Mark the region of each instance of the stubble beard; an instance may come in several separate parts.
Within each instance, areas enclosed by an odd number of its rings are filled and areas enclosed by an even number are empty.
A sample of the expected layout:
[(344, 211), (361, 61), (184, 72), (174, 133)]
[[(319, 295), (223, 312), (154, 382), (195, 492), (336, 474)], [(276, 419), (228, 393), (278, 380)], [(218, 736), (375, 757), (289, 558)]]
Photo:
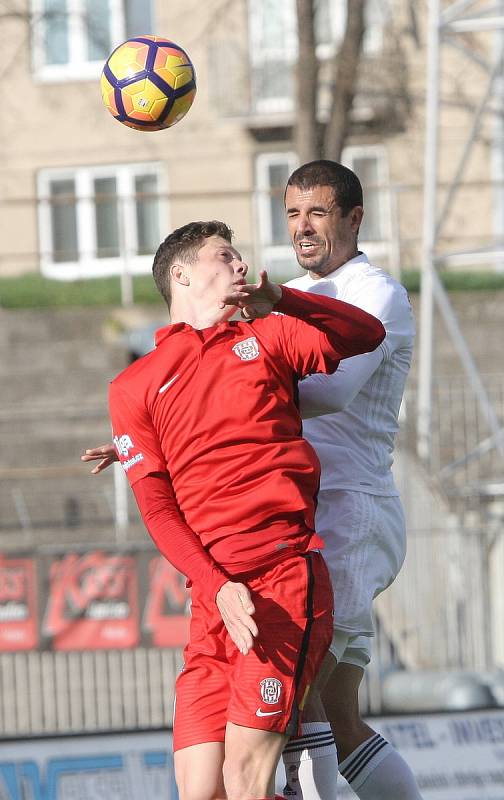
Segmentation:
[(324, 257), (314, 258), (304, 257), (300, 254), (296, 253), (297, 261), (300, 267), (308, 272), (318, 275), (322, 277), (326, 272), (327, 259)]

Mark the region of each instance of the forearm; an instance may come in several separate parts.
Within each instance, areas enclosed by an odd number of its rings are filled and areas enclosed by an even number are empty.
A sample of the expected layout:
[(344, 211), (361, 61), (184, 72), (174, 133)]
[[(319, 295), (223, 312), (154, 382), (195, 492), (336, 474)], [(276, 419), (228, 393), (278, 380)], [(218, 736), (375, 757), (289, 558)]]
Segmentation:
[(186, 523), (180, 511), (168, 476), (161, 474), (150, 474), (133, 484), (133, 491), (144, 523), (149, 533), (159, 550), (175, 568), (183, 574), (193, 583), (203, 587), (214, 600), (222, 585), (230, 580), (213, 560), (204, 548), (199, 537)]
[(375, 350), (382, 341), (385, 335), (385, 330), (381, 322), (377, 318), (357, 307), (335, 299), (316, 294), (308, 293), (282, 286), (282, 296), (275, 306), (275, 310), (287, 315), (296, 317), (317, 328), (325, 334), (342, 359)]
[(378, 347), (375, 351), (343, 360), (336, 371), (330, 375), (313, 374), (308, 376), (299, 383), (299, 401), (301, 415), (303, 419), (339, 412), (349, 405), (379, 366), (383, 359), (382, 347)]

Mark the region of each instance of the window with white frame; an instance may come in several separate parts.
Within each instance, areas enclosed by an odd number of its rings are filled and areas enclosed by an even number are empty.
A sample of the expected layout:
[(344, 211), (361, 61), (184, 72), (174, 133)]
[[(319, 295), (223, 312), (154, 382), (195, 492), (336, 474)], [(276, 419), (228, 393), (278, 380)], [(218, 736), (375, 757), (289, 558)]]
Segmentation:
[(283, 111), (290, 110), (292, 106), (293, 82), (293, 69), (297, 53), (295, 6), (295, 0), (251, 0), (249, 7), (249, 23), (252, 103), (255, 111)]
[(283, 280), (296, 273), (296, 263), (290, 243), (284, 208), (284, 192), (288, 177), (297, 165), (297, 158), (294, 153), (267, 153), (258, 155), (256, 162), (256, 190), (260, 257), (274, 279)]
[(349, 147), (345, 148), (342, 155), (342, 162), (356, 173), (360, 180), (363, 187), (364, 197), (364, 215), (359, 236), (359, 240), (364, 243), (370, 252), (378, 254), (385, 251), (384, 245), (390, 238), (390, 220), (391, 216), (387, 158), (385, 149), (379, 145)]
[(152, 0), (32, 0), (33, 69), (37, 77), (42, 80), (60, 80), (68, 78), (85, 79), (99, 75), (104, 62), (115, 45), (132, 36), (152, 32)]
[(165, 214), (160, 196), (162, 190), (160, 164), (129, 164), (125, 165), (41, 170), (38, 176), (40, 261), (42, 273), (48, 277), (67, 280), (120, 274), (126, 270), (132, 273), (148, 272), (151, 268), (152, 256), (160, 241), (161, 213)]
[[(298, 51), (296, 9), (295, 0), (249, 0), (249, 47), (251, 70), (251, 89), (253, 110), (257, 112), (288, 111), (293, 109), (294, 69)], [(346, 0), (318, 0), (315, 4), (315, 32), (318, 57), (322, 60), (329, 58), (333, 55), (343, 36), (346, 18)], [(366, 19), (363, 50), (366, 55), (379, 53), (383, 44), (383, 30), (389, 14), (388, 0), (368, 0), (365, 11)]]
[[(294, 153), (259, 154), (256, 161), (256, 178), (258, 213), (259, 245), (262, 260), (271, 271), (273, 276), (281, 280), (298, 274), (294, 257), (287, 230), (284, 207), (284, 192), (287, 179), (298, 163)], [(357, 174), (363, 186), (365, 211), (358, 241), (371, 257), (387, 257), (389, 252), (391, 208), (388, 187), (387, 157), (385, 149), (380, 146), (358, 146), (345, 148), (341, 161)]]

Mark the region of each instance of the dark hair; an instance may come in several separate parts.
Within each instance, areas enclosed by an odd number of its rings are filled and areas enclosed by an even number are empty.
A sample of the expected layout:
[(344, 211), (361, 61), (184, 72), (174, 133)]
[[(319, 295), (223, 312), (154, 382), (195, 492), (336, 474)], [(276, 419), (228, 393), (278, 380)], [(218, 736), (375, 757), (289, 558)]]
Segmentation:
[(205, 222), (199, 221), (189, 223), (175, 230), (165, 238), (158, 248), (154, 258), (152, 270), (155, 283), (159, 291), (170, 308), (171, 302), (171, 284), (169, 270), (174, 261), (180, 260), (186, 263), (195, 263), (199, 250), (207, 238), (214, 236), (219, 236), (231, 243), (233, 234), (232, 230), (223, 222), (214, 220)]
[(317, 160), (302, 165), (292, 173), (287, 182), (287, 186), (294, 186), (304, 189), (309, 189), (319, 186), (328, 186), (332, 187), (336, 203), (342, 210), (343, 218), (356, 206), (363, 206), (363, 196), (361, 184), (356, 174), (348, 168), (337, 162), (328, 160)]

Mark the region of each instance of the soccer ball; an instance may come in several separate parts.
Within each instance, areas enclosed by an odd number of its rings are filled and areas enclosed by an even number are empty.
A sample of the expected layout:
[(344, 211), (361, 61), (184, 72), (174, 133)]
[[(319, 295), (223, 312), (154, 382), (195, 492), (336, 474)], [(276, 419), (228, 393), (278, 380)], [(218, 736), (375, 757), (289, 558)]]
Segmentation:
[(128, 40), (116, 48), (105, 63), (101, 78), (101, 87), (103, 102), (113, 116), (124, 125), (143, 131), (159, 130), (170, 127), (183, 118), (191, 106), (196, 93), (196, 80), (194, 67), (185, 51), (178, 45), (162, 37), (150, 35), (141, 35)]

